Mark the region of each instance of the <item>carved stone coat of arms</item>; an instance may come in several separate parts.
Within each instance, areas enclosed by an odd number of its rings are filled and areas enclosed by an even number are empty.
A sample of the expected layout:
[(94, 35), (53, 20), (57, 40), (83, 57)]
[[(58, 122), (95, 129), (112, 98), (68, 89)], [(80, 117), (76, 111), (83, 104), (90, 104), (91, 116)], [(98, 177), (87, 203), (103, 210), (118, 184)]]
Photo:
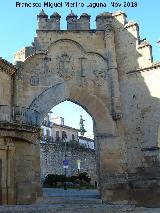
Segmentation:
[(63, 53), (61, 56), (57, 56), (56, 58), (57, 64), (57, 71), (58, 75), (66, 80), (73, 78), (75, 72), (74, 71), (74, 62), (73, 57), (68, 55), (67, 53)]

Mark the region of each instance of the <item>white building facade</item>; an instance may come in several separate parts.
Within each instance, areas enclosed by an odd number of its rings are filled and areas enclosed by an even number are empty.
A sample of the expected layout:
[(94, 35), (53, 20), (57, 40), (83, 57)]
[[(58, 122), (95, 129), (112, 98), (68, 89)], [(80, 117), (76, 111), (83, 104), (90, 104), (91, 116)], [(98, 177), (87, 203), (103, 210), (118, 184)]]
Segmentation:
[[(80, 161), (80, 172), (87, 172), (91, 180), (91, 184), (93, 184), (97, 181), (96, 168), (95, 153), (94, 144), (94, 140), (83, 136), (79, 136), (79, 130), (65, 125), (64, 122), (64, 118), (59, 117), (54, 119), (49, 119), (49, 116), (47, 116), (44, 121), (41, 127), (40, 155), (41, 171), (41, 180), (43, 181), (48, 174), (55, 174), (60, 175), (64, 174), (63, 161), (66, 158), (68, 162), (68, 166), (66, 175), (69, 176), (76, 175), (78, 170), (77, 161)], [(67, 142), (67, 148), (65, 152), (65, 142)]]
[(94, 140), (90, 138), (79, 135), (79, 129), (76, 129), (72, 127), (66, 126), (64, 123), (64, 118), (60, 117), (58, 117), (50, 119), (50, 118), (48, 115), (44, 120), (44, 121), (41, 127), (41, 141), (42, 143), (49, 142), (53, 142), (64, 141), (64, 139), (68, 142), (77, 142), (82, 145), (83, 145), (87, 148), (91, 149), (95, 149), (94, 142)]

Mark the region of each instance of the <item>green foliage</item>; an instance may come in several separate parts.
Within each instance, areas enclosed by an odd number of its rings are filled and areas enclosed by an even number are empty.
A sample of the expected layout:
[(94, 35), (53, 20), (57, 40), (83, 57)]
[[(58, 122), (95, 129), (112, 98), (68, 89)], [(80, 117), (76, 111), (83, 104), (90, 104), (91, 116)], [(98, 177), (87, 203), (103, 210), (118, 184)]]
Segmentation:
[(86, 172), (82, 173), (78, 173), (80, 174), (78, 175), (77, 176), (78, 179), (87, 183), (90, 184), (91, 179)]
[(78, 181), (77, 176), (69, 176), (71, 177), (67, 177), (66, 180), (68, 182), (74, 183), (78, 183)]
[(48, 174), (45, 178), (44, 182), (42, 183), (45, 185), (53, 186), (57, 186), (57, 183), (61, 182), (59, 183), (63, 184), (66, 181), (67, 182), (75, 184), (79, 183), (81, 185), (85, 185), (90, 184), (91, 178), (90, 179), (88, 175), (85, 171), (84, 173), (80, 173), (75, 176), (66, 177), (66, 179), (64, 175), (50, 174)]
[(61, 183), (65, 182), (65, 176), (63, 175), (52, 174), (48, 174), (45, 178), (44, 182), (42, 183), (45, 184), (52, 186), (55, 185), (56, 186), (58, 182), (63, 182)]

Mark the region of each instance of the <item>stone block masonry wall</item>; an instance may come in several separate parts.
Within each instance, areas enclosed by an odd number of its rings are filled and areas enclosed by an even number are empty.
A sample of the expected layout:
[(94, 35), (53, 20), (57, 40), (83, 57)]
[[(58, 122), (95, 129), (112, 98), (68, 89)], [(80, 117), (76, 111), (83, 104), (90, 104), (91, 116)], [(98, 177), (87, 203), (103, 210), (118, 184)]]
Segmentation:
[[(159, 132), (158, 132), (160, 120), (159, 107), (159, 98), (160, 84), (159, 86), (160, 72), (159, 63), (156, 63), (146, 69), (142, 69), (138, 71), (128, 73), (127, 78), (124, 78), (121, 82), (121, 92), (123, 95), (122, 102), (123, 116), (125, 128), (125, 132), (127, 144), (127, 160), (130, 172), (134, 172), (140, 167), (152, 167), (151, 162), (156, 166), (156, 170), (158, 174), (157, 161), (159, 161)], [(152, 170), (152, 176), (156, 176)], [(136, 152), (136, 157), (134, 156)]]
[[(159, 206), (160, 200), (160, 162), (159, 158), (160, 130), (160, 119), (159, 106), (160, 92), (159, 81), (160, 77), (159, 72), (159, 63), (153, 63), (151, 46), (147, 40), (140, 37), (138, 23), (134, 21), (127, 21), (126, 16), (123, 12), (109, 13), (103, 13), (96, 16), (96, 29), (92, 30), (89, 27), (90, 18), (87, 14), (83, 14), (79, 20), (76, 14), (71, 13), (66, 17), (67, 25), (67, 30), (61, 30), (60, 25), (60, 15), (54, 12), (48, 20), (48, 15), (42, 11), (38, 16), (38, 28), (36, 32), (36, 36), (32, 44), (35, 54), (25, 55), (24, 61), (18, 62), (18, 66), (13, 80), (6, 78), (7, 86), (5, 83), (0, 90), (7, 91), (12, 88), (13, 97), (12, 100), (6, 100), (7, 96), (2, 94), (2, 105), (11, 105), (29, 109), (32, 112), (36, 111), (41, 115), (38, 120), (42, 122), (47, 113), (52, 108), (58, 104), (66, 100), (70, 100), (84, 108), (92, 116), (94, 123), (94, 132), (96, 143), (96, 159), (100, 196), (104, 202), (129, 202), (141, 205)], [(42, 144), (41, 150), (42, 166), (48, 173), (54, 173), (63, 172), (64, 147), (58, 144), (46, 145)], [(78, 151), (68, 146), (67, 153), (67, 157), (69, 162), (68, 175), (77, 171), (76, 162), (78, 157), (82, 162), (82, 171), (88, 171), (91, 165), (95, 166), (91, 153), (84, 150)], [(16, 193), (24, 189), (25, 197), (25, 202), (19, 194), (19, 203), (32, 202), (27, 198), (31, 187), (34, 189), (34, 178), (28, 177), (28, 185), (24, 187), (22, 180)], [(23, 156), (17, 139), (17, 150), (20, 150), (19, 159), (20, 164)], [(34, 164), (38, 171), (38, 153), (37, 160)], [(21, 148), (25, 150), (26, 144)], [(26, 164), (28, 167), (27, 158), (26, 156)], [(39, 175), (37, 170), (36, 178)], [(17, 165), (15, 166), (21, 172)], [(54, 168), (59, 169), (56, 172)], [(37, 189), (34, 194), (35, 198)]]
[(34, 203), (40, 196), (41, 198), (40, 177), (39, 146), (38, 142), (37, 137), (39, 137), (39, 129), (28, 126), (21, 125), (8, 123), (4, 123), (0, 122), (0, 181), (1, 179), (0, 187), (0, 204), (29, 204)]
[[(97, 179), (96, 172), (96, 168), (95, 151), (90, 149), (84, 148), (82, 146), (78, 145), (76, 149), (76, 147), (71, 145), (72, 146), (67, 146), (67, 150), (66, 155), (67, 153), (67, 159), (69, 163), (69, 165), (67, 171), (67, 176), (77, 175), (77, 160), (81, 160), (81, 167), (80, 172), (86, 172), (88, 173), (92, 183), (94, 184)], [(47, 174), (64, 174), (63, 162), (64, 158), (64, 145), (61, 141), (56, 143), (41, 143), (40, 145), (40, 149), (41, 169), (41, 179), (43, 180)]]

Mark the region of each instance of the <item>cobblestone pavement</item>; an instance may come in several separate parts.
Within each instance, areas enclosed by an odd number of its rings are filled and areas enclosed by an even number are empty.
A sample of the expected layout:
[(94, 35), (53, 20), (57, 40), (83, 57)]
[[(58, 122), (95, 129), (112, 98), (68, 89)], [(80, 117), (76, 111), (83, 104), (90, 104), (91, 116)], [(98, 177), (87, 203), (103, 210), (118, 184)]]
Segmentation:
[(147, 213), (160, 213), (160, 208), (154, 208), (156, 209), (150, 208), (136, 207), (133, 205), (118, 204), (114, 205), (108, 204), (103, 204), (99, 197), (98, 191), (94, 190), (73, 190), (53, 189), (43, 189), (44, 198), (38, 203), (31, 205), (19, 205), (1, 206), (0, 209), (0, 213), (117, 213), (126, 212)]

